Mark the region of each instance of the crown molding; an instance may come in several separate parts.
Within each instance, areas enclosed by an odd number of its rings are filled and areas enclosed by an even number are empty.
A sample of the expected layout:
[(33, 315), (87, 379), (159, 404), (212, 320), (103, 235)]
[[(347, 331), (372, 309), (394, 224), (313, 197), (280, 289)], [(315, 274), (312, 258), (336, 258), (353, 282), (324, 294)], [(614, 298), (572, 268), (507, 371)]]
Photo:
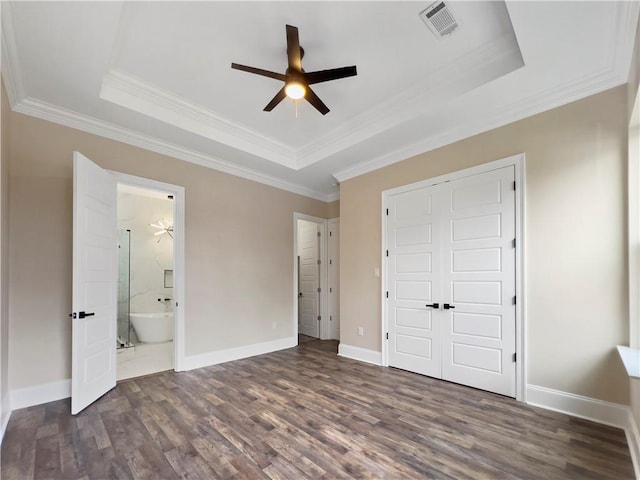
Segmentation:
[(533, 95), (507, 106), (487, 113), (480, 119), (472, 120), (458, 125), (454, 128), (438, 135), (434, 135), (415, 143), (333, 173), (334, 178), (341, 182), (399, 162), (415, 156), (500, 127), (598, 93), (625, 83), (616, 72), (608, 69), (606, 71), (568, 85), (561, 89), (556, 88), (550, 89), (540, 94)]
[(608, 66), (588, 77), (529, 96), (514, 103), (488, 113), (480, 120), (474, 120), (457, 126), (439, 135), (430, 137), (402, 148), (359, 163), (331, 174), (340, 182), (356, 177), (467, 138), (552, 109), (626, 83), (628, 79), (631, 56), (633, 51), (636, 26), (640, 9), (640, 2), (618, 2), (616, 6), (612, 28), (616, 33), (609, 47), (611, 61)]
[[(514, 35), (506, 34), (481, 46), (431, 73), (426, 89), (427, 78), (415, 84), (409, 89), (380, 103), (321, 138), (300, 148), (297, 168), (303, 168), (353, 146), (419, 116), (429, 109), (456, 95), (478, 88), (478, 78), (483, 85), (524, 66), (522, 56)], [(459, 68), (460, 63), (467, 66), (463, 71)]]
[(246, 168), (225, 161), (166, 141), (84, 115), (32, 98), (27, 98), (15, 104), (14, 111), (65, 126), (155, 152), (256, 182), (293, 193), (325, 202), (333, 201), (334, 194), (326, 194)]
[[(100, 94), (100, 98), (184, 130), (244, 151), (280, 165), (296, 170), (304, 168), (420, 115), (428, 107), (476, 87), (478, 83), (483, 84), (523, 66), (522, 57), (514, 34), (507, 34), (478, 47), (435, 71), (427, 78), (415, 83), (412, 87), (372, 107), (340, 127), (297, 149), (236, 123), (228, 121), (213, 112), (174, 94), (121, 71), (112, 70), (104, 77)], [(465, 65), (464, 71), (460, 69), (460, 64)], [(424, 87), (428, 80), (429, 88)]]
[(112, 70), (104, 77), (99, 97), (105, 100), (187, 131), (260, 157), (286, 167), (297, 170), (295, 150), (260, 133), (225, 119), (205, 108), (149, 83), (120, 71)]

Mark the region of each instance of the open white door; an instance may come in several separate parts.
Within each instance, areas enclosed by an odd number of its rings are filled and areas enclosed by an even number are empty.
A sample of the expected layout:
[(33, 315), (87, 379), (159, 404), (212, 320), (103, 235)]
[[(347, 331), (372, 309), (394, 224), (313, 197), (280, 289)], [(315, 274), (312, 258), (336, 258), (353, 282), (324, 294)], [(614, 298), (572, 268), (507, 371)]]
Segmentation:
[(73, 249), (72, 326), (72, 386), (71, 413), (75, 415), (116, 385), (116, 358), (117, 270), (117, 204), (116, 181), (110, 174), (79, 153), (74, 151)]
[(318, 225), (313, 222), (300, 220), (298, 224), (298, 237), (300, 260), (300, 284), (299, 299), (301, 302), (301, 317), (299, 320), (299, 333), (315, 338), (319, 338), (319, 299), (320, 271), (318, 262), (320, 255), (319, 250)]

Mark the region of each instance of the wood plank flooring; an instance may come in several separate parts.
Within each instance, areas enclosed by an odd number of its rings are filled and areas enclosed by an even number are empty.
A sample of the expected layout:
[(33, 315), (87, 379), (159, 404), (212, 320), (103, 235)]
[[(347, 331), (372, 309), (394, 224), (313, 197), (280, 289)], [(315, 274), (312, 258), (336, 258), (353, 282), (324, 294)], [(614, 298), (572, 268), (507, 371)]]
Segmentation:
[(310, 341), (288, 350), (182, 373), (167, 372), (121, 382), (117, 387), (76, 417), (70, 415), (70, 402), (65, 400), (13, 412), (2, 446), (1, 479), (181, 479), (268, 479), (340, 478), (519, 479), (633, 479), (633, 467), (622, 430), (531, 407), (507, 398), (394, 369), (378, 367), (335, 356), (337, 342)]

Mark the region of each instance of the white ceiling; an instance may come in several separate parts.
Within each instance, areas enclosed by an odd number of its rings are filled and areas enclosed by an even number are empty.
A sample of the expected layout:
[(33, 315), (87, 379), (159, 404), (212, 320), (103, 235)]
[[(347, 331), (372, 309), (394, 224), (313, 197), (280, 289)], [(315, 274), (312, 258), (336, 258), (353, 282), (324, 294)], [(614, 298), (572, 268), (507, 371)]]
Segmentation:
[[(2, 71), (14, 110), (327, 201), (338, 198), (337, 182), (348, 178), (626, 82), (640, 2), (449, 2), (460, 27), (449, 37), (437, 40), (418, 16), (432, 1), (418, 2), (2, 2)], [(325, 117), (303, 101), (297, 108), (287, 99), (269, 113), (261, 111), (282, 85), (279, 81), (230, 69), (231, 61), (283, 73), (286, 68), (285, 24), (297, 25), (305, 52), (303, 63), (306, 72), (356, 64), (358, 76), (315, 85), (313, 89), (331, 110)]]

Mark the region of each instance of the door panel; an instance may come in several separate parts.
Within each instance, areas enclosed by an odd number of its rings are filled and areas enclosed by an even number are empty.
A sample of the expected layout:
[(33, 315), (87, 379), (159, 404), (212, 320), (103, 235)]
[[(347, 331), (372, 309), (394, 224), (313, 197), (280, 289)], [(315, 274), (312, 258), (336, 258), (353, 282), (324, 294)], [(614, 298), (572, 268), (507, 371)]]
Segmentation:
[(318, 319), (319, 311), (319, 267), (318, 263), (319, 255), (318, 227), (316, 223), (300, 220), (298, 224), (298, 240), (300, 260), (300, 292), (299, 299), (301, 303), (301, 316), (299, 319), (299, 333), (319, 339), (319, 323)]
[(389, 203), (389, 214), (387, 220), (387, 234), (389, 251), (388, 280), (389, 297), (387, 302), (389, 325), (389, 365), (428, 375), (439, 376), (441, 367), (439, 332), (439, 325), (433, 321), (433, 309), (425, 305), (440, 295), (439, 284), (434, 285), (434, 279), (439, 278), (440, 263), (433, 260), (433, 252), (439, 249), (439, 226), (434, 224), (432, 198), (433, 192), (427, 189), (420, 189), (391, 196)]
[(515, 351), (515, 308), (512, 299), (515, 294), (515, 250), (512, 243), (515, 238), (515, 194), (513, 189), (514, 167), (505, 168), (462, 179), (444, 185), (446, 204), (442, 212), (442, 222), (451, 227), (443, 229), (442, 262), (443, 302), (452, 304), (456, 309), (442, 310), (442, 377), (447, 380), (515, 397), (515, 365), (512, 356)]
[[(77, 152), (74, 152), (73, 256), (73, 271), (72, 306), (75, 317), (72, 321), (72, 414), (77, 413), (116, 385), (116, 361), (115, 357), (117, 290), (116, 182), (111, 175)], [(89, 315), (81, 319), (80, 311)]]

